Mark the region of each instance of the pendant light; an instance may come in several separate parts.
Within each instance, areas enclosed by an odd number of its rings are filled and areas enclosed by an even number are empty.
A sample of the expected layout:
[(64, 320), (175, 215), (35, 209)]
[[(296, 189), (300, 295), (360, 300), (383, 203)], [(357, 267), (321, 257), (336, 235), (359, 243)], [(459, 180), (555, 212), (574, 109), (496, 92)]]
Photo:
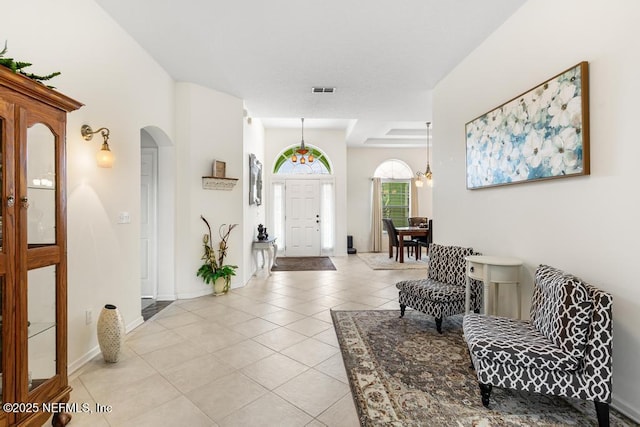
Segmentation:
[(427, 129), (426, 133), (427, 137), (426, 144), (427, 142), (427, 163), (425, 172), (419, 171), (416, 174), (418, 178), (415, 182), (416, 187), (423, 187), (424, 183), (422, 178), (424, 177), (429, 185), (431, 185), (432, 177), (432, 172), (430, 166), (430, 155), (429, 157), (430, 151), (429, 147), (430, 145), (430, 128), (431, 122), (426, 122)]
[[(297, 154), (301, 155), (300, 156), (300, 164), (304, 164), (308, 161), (310, 163), (314, 162), (314, 157), (312, 153), (306, 148), (304, 140), (304, 118), (301, 118), (301, 143), (299, 147), (294, 152), (291, 157), (292, 162), (296, 163), (298, 159)], [(305, 157), (308, 153), (308, 155), (305, 159)]]

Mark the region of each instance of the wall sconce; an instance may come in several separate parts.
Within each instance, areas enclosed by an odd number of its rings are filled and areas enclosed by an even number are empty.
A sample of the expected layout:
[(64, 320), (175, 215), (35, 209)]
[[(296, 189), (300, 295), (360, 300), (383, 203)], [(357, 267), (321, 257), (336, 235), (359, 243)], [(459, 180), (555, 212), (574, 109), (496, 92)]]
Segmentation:
[(81, 128), (81, 134), (86, 141), (90, 141), (93, 137), (93, 135), (100, 132), (103, 138), (103, 143), (101, 148), (97, 155), (97, 163), (99, 167), (106, 168), (111, 168), (113, 165), (114, 157), (109, 147), (108, 142), (109, 134), (110, 132), (108, 128), (104, 127), (100, 128), (95, 131), (88, 125), (83, 125)]

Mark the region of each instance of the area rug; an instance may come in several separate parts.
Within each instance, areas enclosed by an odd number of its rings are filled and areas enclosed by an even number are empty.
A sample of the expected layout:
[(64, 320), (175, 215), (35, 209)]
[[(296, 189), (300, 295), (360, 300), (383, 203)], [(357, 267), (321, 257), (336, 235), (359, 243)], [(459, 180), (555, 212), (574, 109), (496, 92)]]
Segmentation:
[[(359, 419), (362, 426), (575, 426), (598, 425), (593, 403), (502, 389), (493, 387), (489, 410), (482, 405), (476, 377), (471, 367), (467, 349), (462, 337), (462, 316), (447, 317), (443, 322), (443, 334), (438, 334), (433, 319), (415, 311), (408, 311), (404, 318), (400, 319), (398, 311), (331, 311)], [(611, 409), (611, 426), (637, 425)]]
[(359, 258), (363, 260), (372, 270), (393, 270), (416, 269), (428, 269), (428, 256), (423, 256), (421, 260), (416, 260), (413, 258), (405, 257), (403, 263), (396, 262), (394, 257), (389, 258), (388, 252), (375, 253), (372, 252), (368, 253), (358, 253)]
[(277, 266), (274, 266), (271, 270), (272, 272), (276, 271), (311, 271), (332, 270), (336, 270), (336, 268), (329, 257), (277, 257)]

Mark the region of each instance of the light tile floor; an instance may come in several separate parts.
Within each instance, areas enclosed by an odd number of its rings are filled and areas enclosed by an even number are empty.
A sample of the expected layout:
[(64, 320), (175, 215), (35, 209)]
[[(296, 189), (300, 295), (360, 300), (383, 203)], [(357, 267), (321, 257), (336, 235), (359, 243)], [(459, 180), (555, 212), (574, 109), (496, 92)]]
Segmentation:
[(74, 413), (71, 426), (224, 426), (314, 426), (347, 427), (359, 425), (339, 347), (332, 323), (330, 310), (398, 309), (395, 281), (425, 276), (425, 270), (372, 270), (355, 255), (332, 258), (337, 271), (274, 272), (270, 277), (263, 270), (245, 286), (220, 297), (206, 296), (194, 299), (177, 301), (128, 334), (122, 359), (116, 364), (106, 364), (99, 355), (71, 376), (72, 402), (111, 405), (111, 413)]

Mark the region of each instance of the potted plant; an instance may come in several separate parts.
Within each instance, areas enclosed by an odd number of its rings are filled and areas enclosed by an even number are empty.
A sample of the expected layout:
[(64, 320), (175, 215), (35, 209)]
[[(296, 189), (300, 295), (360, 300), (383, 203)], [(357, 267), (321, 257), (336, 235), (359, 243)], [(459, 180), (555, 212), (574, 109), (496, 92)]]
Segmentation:
[(228, 244), (228, 239), (231, 232), (238, 224), (222, 224), (219, 228), (220, 241), (218, 245), (217, 253), (213, 246), (213, 241), (211, 227), (207, 220), (201, 214), (201, 218), (208, 228), (208, 234), (203, 234), (203, 248), (204, 252), (202, 258), (204, 262), (197, 272), (197, 276), (202, 278), (205, 283), (213, 285), (213, 291), (214, 295), (219, 295), (226, 294), (229, 289), (231, 276), (235, 276), (238, 266), (224, 264), (224, 259), (227, 254)]

